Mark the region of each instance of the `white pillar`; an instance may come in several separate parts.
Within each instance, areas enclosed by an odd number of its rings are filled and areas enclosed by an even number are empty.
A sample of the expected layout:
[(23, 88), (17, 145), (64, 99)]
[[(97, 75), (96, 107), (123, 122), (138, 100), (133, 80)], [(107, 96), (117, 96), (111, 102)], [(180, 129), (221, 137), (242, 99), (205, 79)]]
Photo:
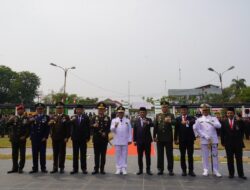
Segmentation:
[(48, 105), (46, 108), (46, 114), (49, 115), (50, 111), (50, 107)]
[(241, 109), (242, 117), (245, 117), (245, 108), (243, 104)]

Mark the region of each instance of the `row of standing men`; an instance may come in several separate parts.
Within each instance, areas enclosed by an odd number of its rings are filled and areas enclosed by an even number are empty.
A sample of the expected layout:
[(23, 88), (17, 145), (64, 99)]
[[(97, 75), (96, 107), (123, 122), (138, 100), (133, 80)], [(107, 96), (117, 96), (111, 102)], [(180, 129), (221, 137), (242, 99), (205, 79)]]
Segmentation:
[[(137, 175), (143, 174), (143, 158), (144, 152), (146, 159), (146, 173), (152, 176), (151, 167), (151, 143), (154, 141), (157, 145), (157, 161), (158, 175), (163, 175), (164, 169), (164, 152), (166, 152), (167, 160), (167, 168), (170, 176), (174, 175), (173, 169), (174, 165), (173, 148), (173, 142), (179, 146), (181, 159), (182, 176), (189, 175), (195, 177), (193, 159), (195, 137), (200, 137), (203, 166), (203, 176), (209, 176), (209, 151), (211, 155), (212, 165), (212, 172), (218, 177), (222, 177), (219, 172), (218, 151), (218, 138), (216, 129), (221, 128), (221, 142), (226, 150), (229, 174), (229, 178), (233, 178), (235, 174), (234, 167), (234, 156), (236, 159), (238, 175), (241, 179), (246, 179), (243, 170), (242, 156), (244, 144), (243, 140), (244, 128), (244, 123), (234, 117), (235, 112), (233, 108), (227, 109), (227, 119), (220, 124), (217, 118), (210, 115), (210, 106), (207, 104), (201, 104), (202, 115), (199, 119), (188, 115), (188, 108), (185, 104), (181, 106), (181, 115), (176, 118), (168, 111), (169, 103), (165, 101), (161, 102), (162, 112), (156, 116), (154, 123), (147, 115), (147, 111), (145, 107), (141, 107), (139, 111), (139, 116), (133, 124), (134, 131), (132, 134), (132, 127), (129, 119), (124, 116), (125, 108), (121, 106), (117, 108), (117, 117), (112, 120), (105, 114), (106, 106), (104, 102), (99, 102), (97, 106), (98, 114), (90, 120), (88, 116), (84, 113), (84, 109), (82, 105), (76, 105), (76, 115), (70, 117), (64, 114), (64, 104), (61, 102), (56, 103), (56, 113), (51, 117), (44, 114), (45, 105), (41, 103), (36, 104), (36, 115), (29, 117), (24, 115), (24, 105), (17, 106), (17, 115), (12, 117), (8, 122), (10, 129), (10, 139), (12, 146), (12, 154), (13, 168), (7, 173), (13, 173), (17, 172), (22, 173), (25, 163), (26, 139), (30, 137), (32, 144), (33, 167), (30, 173), (37, 173), (39, 170), (38, 161), (40, 156), (40, 165), (42, 173), (47, 173), (46, 164), (46, 150), (47, 140), (50, 134), (52, 139), (53, 155), (53, 170), (49, 173), (64, 173), (66, 150), (66, 144), (71, 136), (73, 148), (73, 169), (70, 174), (75, 174), (79, 172), (79, 152), (80, 154), (80, 166), (83, 174), (87, 174), (87, 163), (86, 159), (87, 147), (87, 143), (90, 139), (91, 135), (93, 140), (95, 165), (92, 174), (105, 174), (105, 167), (107, 147), (109, 142), (109, 133), (113, 132), (113, 145), (115, 146), (116, 174), (127, 175), (127, 164), (128, 146), (133, 142), (137, 147), (139, 168)], [(188, 156), (188, 168), (186, 162), (186, 152)], [(154, 128), (152, 138), (151, 131), (152, 127)], [(20, 160), (18, 164), (18, 156), (20, 153)]]

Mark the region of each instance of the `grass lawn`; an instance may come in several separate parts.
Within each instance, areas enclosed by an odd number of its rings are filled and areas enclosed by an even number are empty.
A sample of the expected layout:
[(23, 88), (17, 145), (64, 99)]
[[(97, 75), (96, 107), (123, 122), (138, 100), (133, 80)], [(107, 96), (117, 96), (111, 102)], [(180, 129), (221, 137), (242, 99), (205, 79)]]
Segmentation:
[[(0, 138), (0, 148), (11, 148), (11, 144), (7, 136), (3, 138)], [(244, 140), (244, 141), (246, 148), (243, 150), (247, 150), (250, 151), (250, 140)], [(201, 140), (197, 139), (194, 146), (196, 150), (199, 149), (200, 149), (200, 141)], [(50, 137), (47, 142), (47, 148), (52, 148), (52, 142)], [(72, 142), (70, 139), (67, 144), (68, 149), (69, 148), (72, 148)], [(88, 143), (88, 147), (91, 148), (93, 147), (92, 141), (91, 139)], [(27, 146), (28, 148), (31, 147), (31, 142), (28, 138), (27, 142)], [(224, 147), (221, 146), (221, 144), (219, 144), (219, 148), (220, 150), (224, 150)], [(178, 149), (178, 145), (174, 145), (174, 148), (177, 149)], [(112, 138), (112, 135), (110, 135), (110, 138)]]
[[(5, 138), (0, 138), (0, 148), (11, 148), (11, 144), (8, 137), (3, 137)], [(47, 141), (47, 148), (52, 148), (52, 141), (50, 137)], [(26, 147), (29, 148), (31, 147), (31, 142), (29, 138), (27, 140)], [(67, 144), (68, 149), (69, 148), (72, 148), (72, 142), (70, 139)], [(88, 143), (88, 147), (90, 148), (93, 147), (92, 142), (92, 141), (91, 139)]]
[[(10, 160), (12, 156), (9, 154), (0, 154), (0, 160)], [(199, 162), (203, 160), (202, 159), (201, 156), (194, 156), (194, 160), (195, 162)], [(219, 157), (219, 161), (223, 163), (226, 163), (227, 162), (226, 158), (222, 157)], [(244, 163), (250, 163), (250, 158), (248, 157), (244, 157), (243, 160)], [(51, 160), (53, 159), (53, 155), (47, 155), (46, 158), (46, 160)], [(174, 161), (180, 161), (180, 157), (178, 156), (174, 156)], [(32, 158), (32, 155), (26, 155), (26, 159), (29, 160), (33, 159)], [(72, 155), (67, 155), (66, 158), (68, 160), (72, 160)]]

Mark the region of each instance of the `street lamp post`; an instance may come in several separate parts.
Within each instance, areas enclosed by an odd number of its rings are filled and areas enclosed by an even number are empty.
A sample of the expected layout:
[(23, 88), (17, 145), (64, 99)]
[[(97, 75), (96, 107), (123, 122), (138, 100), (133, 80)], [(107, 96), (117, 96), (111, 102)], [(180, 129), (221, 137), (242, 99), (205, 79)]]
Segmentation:
[(224, 99), (223, 86), (223, 82), (222, 77), (224, 73), (231, 70), (235, 68), (236, 67), (232, 66), (231, 67), (221, 73), (220, 73), (216, 71), (212, 68), (211, 67), (207, 69), (210, 70), (208, 71), (215, 72), (219, 77), (221, 90), (222, 96), (223, 106), (224, 108)]
[(65, 102), (66, 90), (66, 84), (67, 74), (70, 69), (76, 69), (76, 67), (72, 66), (74, 67), (65, 68), (60, 66), (53, 63), (50, 63), (51, 66), (57, 67), (63, 70), (64, 72), (64, 81), (63, 94), (64, 98), (63, 99)]

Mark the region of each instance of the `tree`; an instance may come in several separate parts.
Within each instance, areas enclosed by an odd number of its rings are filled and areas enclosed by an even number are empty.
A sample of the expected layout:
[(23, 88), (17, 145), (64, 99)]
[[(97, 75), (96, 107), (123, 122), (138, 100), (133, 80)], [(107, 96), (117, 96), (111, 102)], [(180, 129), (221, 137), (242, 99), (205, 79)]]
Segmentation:
[(242, 90), (246, 88), (247, 87), (245, 83), (247, 81), (244, 79), (232, 79), (232, 84), (230, 86), (232, 90), (233, 94), (232, 92), (233, 95), (232, 100), (234, 102), (241, 102), (241, 98)]
[[(91, 105), (96, 104), (98, 102), (98, 98), (91, 98), (87, 97), (87, 98), (80, 97), (75, 94), (67, 94), (67, 92), (65, 96), (66, 98), (65, 104), (76, 104)], [(57, 93), (53, 93), (49, 94), (43, 98), (44, 103), (47, 104), (55, 104), (57, 102), (62, 101), (64, 97), (64, 93), (60, 93), (61, 92)]]
[(33, 103), (35, 98), (38, 94), (38, 88), (40, 85), (40, 79), (36, 74), (26, 71), (20, 72), (16, 72), (12, 71), (9, 67), (4, 66), (0, 66), (0, 103), (22, 103), (26, 104)]
[(154, 104), (154, 98), (152, 97), (147, 97), (146, 100), (146, 102), (151, 103), (153, 106)]
[(242, 90), (241, 98), (242, 102), (250, 102), (250, 87), (247, 87)]
[(0, 103), (6, 103), (10, 102), (10, 97), (11, 85), (12, 81), (16, 78), (16, 73), (14, 72), (8, 67), (1, 65), (0, 68)]
[(13, 98), (12, 96), (13, 101), (15, 98), (16, 102), (14, 103), (18, 103), (20, 102), (25, 104), (34, 102), (34, 98), (38, 95), (38, 88), (40, 85), (40, 78), (33, 73), (27, 71), (23, 71), (23, 72), (18, 73), (15, 80), (13, 80), (12, 88), (12, 92)]
[(246, 81), (246, 80), (242, 78), (243, 79), (232, 79), (232, 82), (231, 87), (237, 90), (237, 91), (243, 89), (247, 87), (245, 83)]

